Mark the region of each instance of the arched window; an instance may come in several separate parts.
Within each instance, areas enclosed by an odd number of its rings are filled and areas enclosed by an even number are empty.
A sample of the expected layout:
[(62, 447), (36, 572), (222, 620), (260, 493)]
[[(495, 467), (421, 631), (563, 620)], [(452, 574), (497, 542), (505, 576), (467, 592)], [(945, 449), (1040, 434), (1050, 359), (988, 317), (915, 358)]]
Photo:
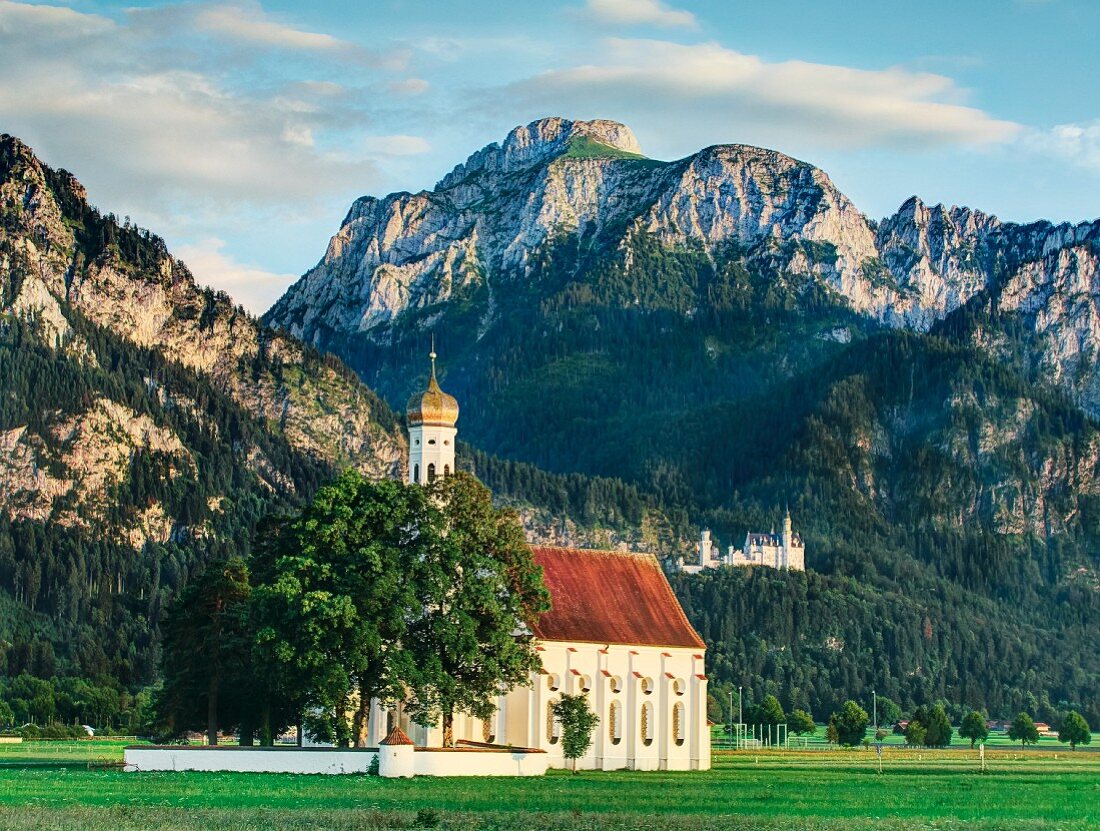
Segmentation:
[(681, 702), (677, 702), (673, 705), (672, 712), (672, 736), (676, 745), (680, 746), (684, 744), (686, 737), (685, 714), (684, 704)]
[(435, 481), (436, 476), (435, 463), (429, 463), (427, 470), (427, 480), (429, 484)]
[(552, 745), (557, 744), (560, 736), (560, 723), (554, 713), (554, 707), (557, 701), (552, 699), (547, 702), (546, 719), (546, 733), (548, 743)]
[(494, 743), (496, 738), (494, 727), (497, 717), (495, 713), (489, 718), (484, 720), (482, 724), (482, 735), (484, 743)]
[(414, 464), (413, 477), (413, 481), (415, 484), (419, 484), (420, 478), (419, 464)]
[(446, 477), (450, 475), (450, 469), (449, 464), (445, 464), (444, 467), (444, 477)]
[(608, 715), (608, 737), (612, 745), (617, 745), (621, 742), (622, 736), (622, 706), (619, 700), (616, 699), (611, 702)]
[(643, 744), (650, 747), (653, 741), (653, 732), (654, 728), (653, 721), (653, 706), (651, 702), (646, 702), (642, 705), (640, 718), (641, 722), (640, 727), (640, 732)]

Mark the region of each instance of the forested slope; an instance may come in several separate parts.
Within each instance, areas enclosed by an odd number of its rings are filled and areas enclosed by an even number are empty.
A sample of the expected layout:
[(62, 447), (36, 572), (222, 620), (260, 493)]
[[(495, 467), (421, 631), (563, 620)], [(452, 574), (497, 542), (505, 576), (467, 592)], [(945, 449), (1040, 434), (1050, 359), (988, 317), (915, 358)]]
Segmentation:
[(376, 476), (399, 472), (404, 450), (403, 432), (388, 407), (336, 360), (262, 327), (227, 298), (196, 285), (184, 265), (170, 256), (159, 237), (96, 211), (73, 176), (44, 166), (18, 139), (0, 136), (0, 642), (0, 671), (40, 675), (74, 673), (134, 689), (155, 679), (159, 620), (170, 596), (211, 557), (248, 553), (254, 526), (265, 514), (302, 501), (339, 468), (350, 464)]

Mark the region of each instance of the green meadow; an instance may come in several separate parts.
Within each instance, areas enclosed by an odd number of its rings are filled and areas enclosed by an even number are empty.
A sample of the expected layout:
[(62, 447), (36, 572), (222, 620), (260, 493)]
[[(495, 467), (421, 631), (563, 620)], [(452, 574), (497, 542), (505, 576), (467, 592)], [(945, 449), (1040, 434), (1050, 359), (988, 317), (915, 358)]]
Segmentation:
[(128, 831), (132, 829), (355, 829), (436, 827), (446, 829), (731, 829), (1062, 829), (1081, 831), (1100, 825), (1100, 753), (987, 751), (987, 772), (981, 773), (977, 754), (962, 750), (932, 751), (885, 749), (880, 774), (873, 750), (716, 753), (714, 770), (705, 773), (559, 772), (538, 779), (419, 779), (401, 782), (364, 776), (304, 776), (273, 774), (129, 773), (102, 765), (121, 758), (121, 744), (78, 742), (51, 748), (42, 743), (0, 748), (0, 829), (64, 828), (79, 831)]

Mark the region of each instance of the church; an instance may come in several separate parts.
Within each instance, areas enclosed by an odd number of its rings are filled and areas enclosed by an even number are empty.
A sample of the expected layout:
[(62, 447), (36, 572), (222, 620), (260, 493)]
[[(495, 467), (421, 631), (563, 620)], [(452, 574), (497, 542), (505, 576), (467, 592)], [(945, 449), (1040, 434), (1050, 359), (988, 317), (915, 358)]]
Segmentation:
[[(495, 714), (487, 721), (456, 713), (453, 730), (456, 742), (467, 745), (486, 744), (538, 749), (550, 755), (552, 767), (565, 767), (553, 705), (561, 694), (584, 694), (599, 720), (588, 755), (578, 761), (578, 769), (701, 770), (710, 769), (710, 734), (706, 716), (705, 644), (689, 623), (656, 558), (648, 554), (532, 546), (533, 553), (551, 597), (552, 609), (541, 616), (534, 632), (542, 667), (527, 684), (499, 697)], [(409, 441), (408, 482), (428, 483), (455, 470), (455, 443), (459, 410), (457, 400), (443, 391), (437, 381), (434, 350), (427, 389), (411, 398), (407, 410)], [(415, 725), (400, 708), (385, 710), (375, 701), (370, 712), (368, 744), (375, 747), (396, 725), (421, 747), (441, 745), (442, 727)]]

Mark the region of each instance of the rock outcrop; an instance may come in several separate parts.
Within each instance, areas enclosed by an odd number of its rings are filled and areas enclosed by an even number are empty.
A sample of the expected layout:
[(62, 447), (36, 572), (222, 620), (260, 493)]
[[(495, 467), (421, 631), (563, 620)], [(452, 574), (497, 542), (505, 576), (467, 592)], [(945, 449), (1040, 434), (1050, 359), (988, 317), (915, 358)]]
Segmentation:
[[(404, 457), (404, 438), (383, 404), (347, 370), (317, 354), (290, 336), (267, 329), (224, 296), (198, 286), (183, 263), (170, 256), (158, 238), (93, 212), (79, 183), (69, 174), (47, 168), (17, 138), (1, 136), (0, 151), (0, 323), (7, 314), (33, 325), (39, 341), (71, 361), (94, 366), (98, 358), (82, 333), (100, 329), (138, 349), (147, 350), (206, 379), (296, 452), (329, 467), (354, 466), (372, 477), (399, 473)], [(125, 480), (135, 453), (154, 454), (171, 460), (166, 475), (195, 465), (179, 436), (118, 400), (116, 391), (82, 403), (82, 411), (43, 415), (36, 430), (24, 424), (0, 425), (0, 510), (10, 516), (81, 526), (110, 514), (110, 490)], [(289, 477), (257, 447), (243, 441), (237, 452), (243, 464), (271, 489), (291, 487)], [(137, 542), (164, 537), (163, 511), (151, 506), (136, 527), (121, 530)], [(206, 417), (203, 403), (190, 400), (178, 389), (156, 389), (161, 404), (190, 411), (198, 421)]]
[(1020, 313), (1053, 377), (1066, 383), (1089, 413), (1100, 414), (1100, 388), (1094, 356), (1099, 345), (1095, 301), (1100, 223), (1015, 225), (967, 208), (929, 207), (915, 197), (879, 224), (869, 221), (822, 170), (775, 151), (740, 145), (713, 146), (676, 162), (646, 160), (629, 128), (614, 122), (548, 118), (514, 129), (503, 142), (479, 150), (428, 191), (362, 198), (355, 202), (321, 261), (290, 289), (264, 319), (322, 347), (351, 333), (377, 333), (409, 311), (440, 309), (465, 290), (483, 286), (487, 318), (499, 312), (511, 285), (531, 278), (540, 255), (561, 239), (581, 239), (599, 247), (630, 271), (632, 250), (642, 234), (671, 249), (701, 250), (717, 261), (732, 255), (776, 273), (810, 276), (855, 310), (886, 325), (924, 330), (979, 296), (990, 296), (999, 311)]

